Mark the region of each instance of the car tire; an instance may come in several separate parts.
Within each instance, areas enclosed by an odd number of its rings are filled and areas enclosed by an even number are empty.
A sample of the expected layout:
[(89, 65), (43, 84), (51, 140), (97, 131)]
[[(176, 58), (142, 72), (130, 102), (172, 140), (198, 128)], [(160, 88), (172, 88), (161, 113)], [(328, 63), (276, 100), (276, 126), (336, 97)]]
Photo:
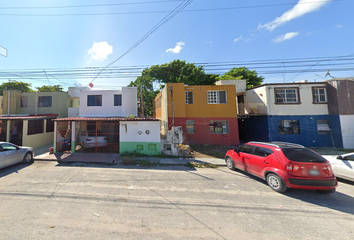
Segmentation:
[(317, 190), (317, 192), (324, 194), (331, 194), (335, 192), (337, 190), (335, 189), (332, 189), (328, 190)]
[(287, 190), (287, 186), (285, 185), (283, 180), (282, 179), (282, 178), (275, 174), (271, 173), (267, 175), (266, 178), (267, 183), (271, 189), (277, 192), (282, 193), (286, 191)]
[(23, 159), (23, 163), (29, 164), (33, 162), (33, 157), (31, 152), (27, 152), (24, 157)]
[(230, 170), (235, 170), (235, 168), (236, 170), (235, 165), (231, 157), (226, 157), (225, 161), (227, 166)]

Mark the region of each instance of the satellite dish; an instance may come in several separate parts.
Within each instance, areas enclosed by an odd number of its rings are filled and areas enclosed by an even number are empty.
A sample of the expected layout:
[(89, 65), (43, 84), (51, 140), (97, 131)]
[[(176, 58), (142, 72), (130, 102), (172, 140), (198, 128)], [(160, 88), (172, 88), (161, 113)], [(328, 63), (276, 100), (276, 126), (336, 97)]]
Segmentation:
[(89, 83), (89, 87), (93, 88), (91, 87), (93, 87), (93, 83)]

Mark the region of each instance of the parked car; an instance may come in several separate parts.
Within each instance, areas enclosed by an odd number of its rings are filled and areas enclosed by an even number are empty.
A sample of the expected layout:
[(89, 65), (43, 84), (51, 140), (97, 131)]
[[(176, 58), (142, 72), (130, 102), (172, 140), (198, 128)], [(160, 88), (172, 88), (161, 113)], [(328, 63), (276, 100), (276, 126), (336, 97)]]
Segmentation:
[(333, 171), (335, 175), (336, 176), (340, 178), (352, 181), (354, 181), (354, 153), (347, 153), (349, 154), (345, 154), (337, 156), (327, 156), (325, 157), (330, 163), (332, 167)]
[(84, 131), (83, 134), (79, 134), (79, 143), (85, 148), (92, 148), (98, 146), (96, 147), (100, 147), (107, 146), (107, 138), (103, 135), (101, 131), (97, 131), (97, 137), (96, 135), (96, 131), (90, 130), (86, 131)]
[(7, 142), (0, 142), (0, 168), (2, 168), (19, 163), (20, 162), (27, 163), (31, 163), (33, 162), (34, 152), (33, 148), (29, 147), (25, 147), (23, 146), (21, 147), (11, 143)]
[(249, 142), (235, 149), (227, 151), (225, 158), (226, 163), (228, 168), (233, 170), (237, 168), (246, 172), (250, 173), (267, 181), (268, 185), (276, 192), (284, 192), (289, 188), (308, 189), (317, 190), (323, 193), (333, 193), (337, 186), (337, 181), (330, 164), (327, 160), (317, 153), (301, 145), (282, 142), (273, 142), (269, 143), (261, 142)]

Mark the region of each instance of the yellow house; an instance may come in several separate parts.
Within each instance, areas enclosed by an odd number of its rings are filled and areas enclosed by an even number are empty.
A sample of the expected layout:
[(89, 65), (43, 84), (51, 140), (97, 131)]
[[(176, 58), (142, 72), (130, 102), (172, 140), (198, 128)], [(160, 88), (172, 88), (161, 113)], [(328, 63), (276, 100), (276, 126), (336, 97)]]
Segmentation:
[(164, 135), (174, 126), (182, 126), (185, 139), (190, 144), (230, 145), (239, 145), (238, 124), (236, 105), (236, 90), (235, 85), (205, 85), (187, 86), (183, 83), (168, 83), (156, 97), (154, 100), (154, 117), (161, 120), (161, 134)]

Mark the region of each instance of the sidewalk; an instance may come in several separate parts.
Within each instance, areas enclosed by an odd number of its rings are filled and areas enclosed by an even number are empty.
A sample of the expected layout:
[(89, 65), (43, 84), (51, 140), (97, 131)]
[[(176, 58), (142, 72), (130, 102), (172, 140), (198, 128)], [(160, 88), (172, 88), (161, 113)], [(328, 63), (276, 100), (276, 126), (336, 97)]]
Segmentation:
[[(53, 146), (52, 144), (34, 150), (35, 154), (34, 161), (49, 161), (72, 162), (81, 162), (98, 163), (117, 164), (121, 164), (122, 162), (120, 154), (106, 153), (97, 153), (93, 154), (85, 153), (73, 153), (75, 154), (67, 153), (63, 153), (49, 154), (49, 148)], [(224, 159), (214, 158), (167, 158), (145, 157), (136, 157), (135, 160), (142, 161), (149, 161), (152, 163), (157, 163), (169, 165), (184, 165), (191, 162), (211, 164), (219, 166), (226, 166)]]

